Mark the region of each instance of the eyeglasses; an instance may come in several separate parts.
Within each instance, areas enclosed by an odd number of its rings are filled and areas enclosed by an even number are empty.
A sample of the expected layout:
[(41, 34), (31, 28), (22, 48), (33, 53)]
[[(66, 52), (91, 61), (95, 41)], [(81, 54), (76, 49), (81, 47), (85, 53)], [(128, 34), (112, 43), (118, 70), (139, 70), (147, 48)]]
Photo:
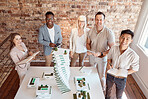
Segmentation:
[(46, 20), (48, 20), (49, 22), (49, 20), (53, 21), (55, 19), (51, 18), (46, 18)]

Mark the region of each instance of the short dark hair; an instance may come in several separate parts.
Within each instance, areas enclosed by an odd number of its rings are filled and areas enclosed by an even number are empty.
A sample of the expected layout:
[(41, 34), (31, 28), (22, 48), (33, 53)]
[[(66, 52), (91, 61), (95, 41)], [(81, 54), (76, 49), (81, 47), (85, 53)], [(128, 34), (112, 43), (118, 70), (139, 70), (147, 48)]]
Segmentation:
[(99, 11), (99, 12), (96, 13), (95, 17), (95, 19), (97, 15), (103, 15), (105, 20), (105, 14), (104, 13)]
[(125, 29), (127, 30), (122, 30), (120, 36), (124, 34), (128, 34), (131, 35), (132, 39), (134, 37), (134, 33), (129, 29)]
[(53, 12), (49, 11), (47, 12), (46, 12), (45, 16), (49, 15), (53, 15), (54, 16)]

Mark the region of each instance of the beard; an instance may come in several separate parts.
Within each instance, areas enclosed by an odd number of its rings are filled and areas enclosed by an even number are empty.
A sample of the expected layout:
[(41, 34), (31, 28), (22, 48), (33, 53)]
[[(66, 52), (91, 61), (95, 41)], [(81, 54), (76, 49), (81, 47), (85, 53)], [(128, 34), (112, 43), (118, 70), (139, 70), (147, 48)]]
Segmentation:
[(99, 31), (103, 29), (103, 25), (101, 24), (98, 25), (97, 23), (96, 27), (98, 31)]

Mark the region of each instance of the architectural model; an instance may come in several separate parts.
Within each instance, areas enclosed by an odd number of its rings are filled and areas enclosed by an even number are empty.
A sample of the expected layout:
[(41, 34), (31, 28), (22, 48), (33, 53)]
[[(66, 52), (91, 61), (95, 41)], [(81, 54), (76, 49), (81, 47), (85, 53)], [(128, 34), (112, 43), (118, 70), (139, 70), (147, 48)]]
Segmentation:
[(48, 78), (52, 78), (53, 77), (53, 73), (44, 72), (43, 71), (42, 78), (47, 79)]
[(51, 98), (52, 88), (51, 86), (47, 85), (41, 85), (37, 87), (36, 90), (36, 99), (50, 99)]
[(77, 91), (75, 98), (73, 99), (90, 99), (90, 97), (89, 92), (85, 91), (79, 91), (78, 93)]
[(57, 50), (52, 53), (53, 54), (54, 68), (55, 79), (58, 87), (62, 93), (65, 93), (70, 91), (69, 79), (70, 75), (70, 66), (69, 68), (70, 62), (69, 55), (69, 51), (68, 49), (58, 48)]
[(85, 76), (77, 76), (75, 77), (74, 78), (74, 83), (76, 84), (76, 88), (77, 90), (76, 94), (73, 94), (74, 98), (75, 99), (90, 99), (89, 90), (90, 90), (89, 83), (88, 84), (87, 80)]
[(74, 78), (74, 79), (76, 86), (77, 91), (86, 91), (90, 90), (89, 85), (85, 77), (81, 76), (78, 76)]
[(35, 88), (39, 82), (39, 78), (35, 77), (34, 77), (30, 78), (30, 79), (27, 86), (29, 87), (27, 88)]

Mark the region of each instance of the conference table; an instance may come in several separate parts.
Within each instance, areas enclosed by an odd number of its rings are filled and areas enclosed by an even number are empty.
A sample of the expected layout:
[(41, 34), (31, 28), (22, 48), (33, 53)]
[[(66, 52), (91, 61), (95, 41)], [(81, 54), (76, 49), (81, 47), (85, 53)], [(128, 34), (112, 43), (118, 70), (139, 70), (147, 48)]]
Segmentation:
[(80, 67), (70, 67), (70, 77), (69, 81), (71, 89), (71, 91), (62, 94), (58, 88), (56, 84), (56, 82), (54, 76), (50, 78), (46, 79), (43, 79), (42, 76), (43, 72), (48, 72), (53, 73), (53, 67), (40, 67), (32, 66), (34, 67), (30, 67), (25, 76), (23, 81), (18, 90), (16, 94), (15, 99), (35, 99), (36, 97), (36, 88), (28, 88), (27, 86), (29, 81), (31, 77), (38, 77), (40, 78), (39, 83), (43, 84), (47, 84), (51, 86), (52, 86), (52, 92), (51, 99), (73, 99), (73, 94), (75, 94), (77, 92), (75, 83), (74, 82), (74, 77), (79, 76), (85, 76), (87, 81), (88, 81), (90, 88), (89, 92), (90, 94), (90, 99), (105, 99), (102, 89), (99, 77), (97, 71), (98, 70), (94, 67), (85, 67), (82, 69), (91, 70), (91, 73), (87, 74), (88, 73), (83, 73), (79, 71)]

